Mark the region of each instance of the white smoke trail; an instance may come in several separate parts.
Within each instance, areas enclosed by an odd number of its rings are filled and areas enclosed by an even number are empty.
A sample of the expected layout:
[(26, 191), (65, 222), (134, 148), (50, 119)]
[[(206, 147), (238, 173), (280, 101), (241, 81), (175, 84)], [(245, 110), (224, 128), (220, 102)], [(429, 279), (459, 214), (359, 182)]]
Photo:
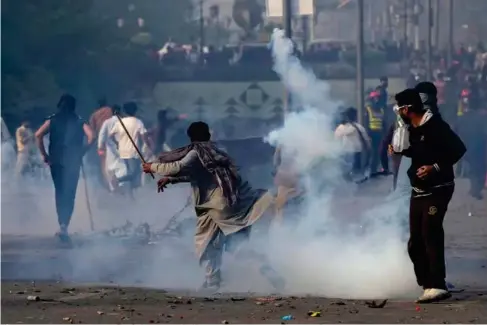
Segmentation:
[[(330, 99), (328, 83), (318, 80), (312, 72), (303, 67), (293, 53), (293, 43), (285, 37), (282, 30), (275, 30), (272, 39), (272, 52), (274, 59), (274, 69), (293, 98), (293, 104), (303, 107), (303, 111), (288, 114), (282, 128), (270, 133), (267, 141), (281, 147), (285, 154), (283, 159), (292, 158), (297, 171), (305, 175), (306, 203), (294, 217), (300, 220), (300, 226), (287, 234), (278, 233), (272, 238), (270, 252), (273, 260), (286, 277), (291, 291), (299, 293), (309, 293), (346, 298), (360, 298), (406, 296), (414, 286), (412, 267), (407, 257), (401, 222), (401, 213), (404, 208), (404, 198), (390, 199), (380, 201), (362, 197), (354, 197), (351, 192), (336, 194), (336, 184), (342, 184), (338, 158), (343, 152), (334, 138), (332, 124), (339, 104)], [(321, 235), (315, 235), (317, 229), (324, 229)]]

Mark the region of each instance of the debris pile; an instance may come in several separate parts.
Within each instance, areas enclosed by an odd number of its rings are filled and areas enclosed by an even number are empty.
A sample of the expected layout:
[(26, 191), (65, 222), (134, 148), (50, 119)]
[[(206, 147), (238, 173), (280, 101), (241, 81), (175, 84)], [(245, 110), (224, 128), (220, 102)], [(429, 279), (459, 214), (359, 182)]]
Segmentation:
[(162, 240), (170, 238), (175, 239), (175, 238), (180, 239), (191, 233), (194, 229), (195, 220), (191, 219), (184, 219), (178, 222), (173, 222), (159, 230), (155, 230), (147, 223), (142, 223), (137, 225), (127, 220), (124, 225), (112, 228), (111, 229), (96, 233), (92, 236), (96, 237), (109, 238), (139, 244), (154, 244), (162, 241)]

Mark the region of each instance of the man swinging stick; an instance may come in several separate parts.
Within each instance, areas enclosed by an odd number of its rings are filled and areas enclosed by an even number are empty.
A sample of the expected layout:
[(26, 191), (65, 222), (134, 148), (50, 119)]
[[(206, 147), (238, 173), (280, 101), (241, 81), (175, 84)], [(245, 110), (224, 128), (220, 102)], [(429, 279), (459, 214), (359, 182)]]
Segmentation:
[[(238, 256), (258, 262), (260, 273), (267, 278), (277, 290), (283, 289), (285, 281), (268, 265), (266, 257), (253, 251), (239, 249), (238, 244), (249, 238), (251, 228), (258, 220), (264, 220), (265, 213), (272, 213), (271, 208), (274, 200), (272, 195), (266, 191), (252, 189), (247, 182), (241, 178), (235, 165), (230, 157), (210, 141), (211, 136), (208, 125), (203, 122), (195, 122), (188, 127), (187, 134), (191, 141), (190, 145), (162, 154), (157, 163), (143, 163), (143, 169), (145, 173), (155, 173), (163, 176), (158, 183), (158, 191), (163, 191), (166, 185), (184, 182), (192, 183), (193, 195), (197, 217), (197, 227), (195, 237), (196, 251), (201, 264), (206, 268), (206, 278), (202, 290), (217, 291), (221, 284), (221, 268), (223, 250), (233, 252)], [(269, 223), (272, 215), (268, 214)]]

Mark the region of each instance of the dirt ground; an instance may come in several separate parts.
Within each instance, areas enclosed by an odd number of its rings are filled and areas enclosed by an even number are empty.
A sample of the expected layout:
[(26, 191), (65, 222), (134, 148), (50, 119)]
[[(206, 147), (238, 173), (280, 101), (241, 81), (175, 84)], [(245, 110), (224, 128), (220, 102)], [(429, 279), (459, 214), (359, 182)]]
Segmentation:
[[(487, 323), (487, 201), (474, 201), (467, 196), (468, 184), (460, 179), (445, 222), (448, 280), (464, 290), (443, 303), (417, 306), (412, 299), (389, 300), (383, 308), (370, 308), (364, 300), (343, 300), (309, 296), (297, 297), (259, 297), (252, 293), (225, 294), (208, 297), (198, 297), (193, 290), (180, 291), (171, 289), (167, 291), (123, 286), (117, 281), (104, 281), (101, 273), (92, 279), (77, 280), (73, 275), (72, 259), (81, 256), (87, 261), (100, 264), (108, 274), (113, 272), (108, 262), (103, 264), (104, 254), (87, 259), (81, 249), (75, 250), (53, 248), (52, 235), (37, 238), (31, 234), (40, 231), (41, 220), (31, 228), (31, 232), (22, 236), (5, 231), (7, 212), (17, 211), (13, 207), (19, 204), (15, 201), (8, 202), (2, 186), (2, 276), (1, 323), (231, 323), (435, 323)], [(357, 197), (354, 202), (342, 205), (340, 212), (352, 215), (358, 210), (367, 208), (371, 198)], [(146, 246), (131, 250), (129, 262), (137, 266), (150, 260)], [(175, 256), (169, 255), (166, 260), (175, 261), (189, 269), (197, 266), (192, 256)], [(169, 192), (147, 210), (156, 211), (182, 193)], [(113, 219), (103, 220), (102, 205), (93, 207), (97, 213), (96, 226), (105, 229), (113, 224)], [(380, 193), (386, 193), (389, 184), (370, 184), (375, 188), (366, 192), (380, 199)], [(79, 204), (75, 224), (81, 230), (88, 229), (86, 218), (82, 219)], [(171, 273), (166, 269), (167, 273), (177, 274), (180, 284), (186, 270)], [(167, 279), (158, 288), (167, 288), (172, 279)], [(307, 316), (310, 311), (321, 313), (320, 317)], [(263, 285), (256, 281), (252, 287), (260, 289)], [(158, 219), (155, 213), (153, 221), (147, 220), (152, 226)], [(39, 301), (30, 301), (28, 296), (37, 296)], [(282, 320), (282, 316), (291, 316), (292, 320)], [(183, 202), (170, 208), (176, 211)], [(128, 267), (122, 271), (131, 272), (134, 268)], [(194, 272), (187, 279), (194, 279)], [(56, 227), (44, 227), (50, 231)], [(191, 236), (187, 240), (191, 248)], [(186, 288), (194, 288), (188, 282)], [(54, 263), (56, 273), (52, 272)], [(120, 217), (120, 223), (126, 220)], [(89, 255), (97, 251), (90, 250)]]
[[(258, 297), (247, 295), (218, 295), (210, 297), (199, 297), (189, 296), (187, 292), (173, 292), (136, 288), (84, 286), (71, 286), (66, 283), (2, 283), (2, 323), (216, 323), (315, 323), (487, 323), (487, 292), (466, 292), (455, 294), (451, 300), (441, 303), (426, 305), (417, 305), (409, 301), (388, 301), (383, 308), (369, 308), (370, 301), (339, 300), (314, 297)], [(37, 296), (41, 301), (29, 301), (28, 296)], [(320, 312), (319, 317), (310, 317), (308, 312)], [(293, 320), (283, 321), (282, 317), (291, 315)]]

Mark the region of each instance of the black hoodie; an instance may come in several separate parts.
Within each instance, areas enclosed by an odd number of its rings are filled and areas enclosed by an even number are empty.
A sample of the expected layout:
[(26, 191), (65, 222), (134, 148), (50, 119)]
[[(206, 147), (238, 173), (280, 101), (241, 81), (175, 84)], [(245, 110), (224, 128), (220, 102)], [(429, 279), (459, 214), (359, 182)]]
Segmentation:
[[(453, 167), (462, 157), (466, 153), (466, 148), (461, 139), (439, 115), (434, 114), (423, 124), (417, 127), (410, 127), (410, 133), (409, 137), (410, 143), (410, 147), (402, 152), (403, 155), (410, 157), (412, 161), (411, 166), (408, 171), (408, 175), (412, 186), (415, 191), (421, 193), (431, 193), (437, 188), (446, 185), (453, 185), (454, 177)], [(420, 167), (431, 164), (434, 168), (432, 172), (423, 179), (416, 176), (417, 171)]]

